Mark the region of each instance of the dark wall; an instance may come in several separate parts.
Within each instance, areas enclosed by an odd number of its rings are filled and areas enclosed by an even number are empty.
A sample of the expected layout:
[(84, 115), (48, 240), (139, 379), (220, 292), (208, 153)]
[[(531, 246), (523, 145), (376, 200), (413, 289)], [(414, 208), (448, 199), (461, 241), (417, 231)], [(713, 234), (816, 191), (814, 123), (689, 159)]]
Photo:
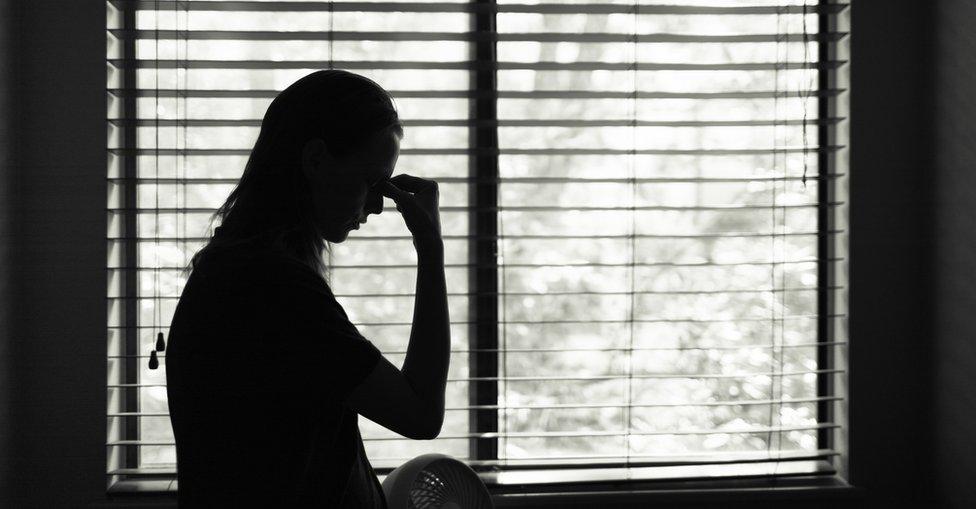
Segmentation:
[(0, 200), (0, 212), (15, 206), (16, 225), (2, 224), (0, 233), (15, 235), (4, 242), (4, 286), (0, 288), (0, 305), (3, 309), (0, 351), (1, 402), (0, 421), (5, 437), (12, 437), (0, 461), (2, 507), (78, 507), (104, 496), (105, 444), (106, 232), (106, 189), (105, 2), (101, 0), (35, 0), (20, 2), (3, 0), (4, 42), (14, 46), (12, 52), (1, 52), (0, 75), (7, 106), (16, 105), (16, 111), (4, 110), (4, 125), (12, 120), (16, 128), (14, 162), (4, 161), (0, 184), (4, 199), (15, 194), (15, 201)]
[(851, 474), (855, 484), (864, 488), (868, 499), (880, 506), (911, 502), (920, 507), (931, 498), (930, 363), (932, 346), (930, 301), (931, 175), (938, 170), (931, 165), (931, 50), (931, 7), (935, 2), (854, 0), (851, 9), (851, 236), (850, 293), (851, 377)]
[[(11, 491), (10, 481), (12, 477), (9, 462), (2, 460), (11, 456), (11, 421), (9, 417), (11, 372), (12, 362), (10, 348), (10, 339), (12, 335), (12, 302), (16, 293), (12, 283), (12, 255), (14, 219), (14, 176), (13, 166), (14, 154), (13, 107), (14, 103), (12, 93), (13, 84), (12, 73), (0, 71), (0, 506), (4, 506), (4, 494)], [(13, 32), (14, 6), (12, 0), (0, 0), (0, 69), (9, 68), (13, 60)]]
[(936, 27), (934, 54), (933, 158), (935, 171), (929, 176), (934, 182), (935, 223), (934, 254), (934, 327), (932, 337), (934, 365), (933, 421), (936, 489), (946, 507), (976, 507), (976, 398), (976, 257), (976, 97), (976, 34), (972, 28), (976, 16), (976, 3), (966, 0), (941, 0), (936, 11)]

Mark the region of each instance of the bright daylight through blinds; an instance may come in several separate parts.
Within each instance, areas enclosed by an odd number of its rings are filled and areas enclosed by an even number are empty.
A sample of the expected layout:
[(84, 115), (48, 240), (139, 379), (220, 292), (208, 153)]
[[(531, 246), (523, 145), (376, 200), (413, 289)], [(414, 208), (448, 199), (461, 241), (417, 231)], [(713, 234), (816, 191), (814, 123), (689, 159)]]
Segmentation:
[[(179, 271), (212, 233), (208, 221), (239, 179), (267, 107), (276, 93), (307, 73), (332, 66), (368, 76), (392, 92), (406, 128), (396, 173), (409, 173), (439, 181), (453, 345), (444, 426), (436, 441), (411, 441), (360, 417), (367, 454), (380, 475), (421, 453), (440, 452), (466, 461), (478, 470), (581, 465), (673, 466), (665, 476), (775, 474), (842, 470), (846, 439), (846, 71), (847, 8), (813, 0), (667, 0), (414, 2), (108, 1), (109, 196), (108, 201), (108, 483), (148, 478), (172, 489), (176, 457), (165, 391), (165, 349), (155, 353), (159, 369), (148, 368), (159, 332), (166, 333), (186, 277)], [(384, 212), (333, 249), (331, 286), (357, 328), (397, 366), (403, 363), (412, 319), (417, 260), (410, 235), (389, 199)], [(228, 417), (227, 426), (250, 417), (246, 411)]]

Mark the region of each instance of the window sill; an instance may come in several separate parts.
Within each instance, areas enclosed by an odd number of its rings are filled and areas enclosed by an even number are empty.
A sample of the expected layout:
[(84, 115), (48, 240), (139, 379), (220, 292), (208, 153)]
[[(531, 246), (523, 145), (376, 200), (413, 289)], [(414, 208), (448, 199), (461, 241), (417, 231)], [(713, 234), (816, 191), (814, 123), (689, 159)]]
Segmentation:
[[(826, 462), (802, 462), (815, 465), (792, 465), (782, 462), (777, 469), (778, 477), (770, 477), (768, 471), (740, 471), (730, 478), (727, 467), (723, 478), (698, 467), (697, 477), (674, 480), (677, 472), (666, 467), (619, 469), (580, 469), (556, 471), (514, 471), (479, 474), (488, 487), (496, 508), (575, 507), (586, 508), (597, 507), (609, 509), (637, 507), (645, 507), (650, 503), (665, 506), (693, 507), (697, 504), (710, 507), (718, 503), (725, 505), (730, 503), (751, 505), (769, 503), (812, 503), (811, 507), (830, 502), (836, 506), (856, 506), (856, 501), (862, 498), (861, 492), (833, 474)], [(139, 479), (119, 482), (111, 488), (107, 499), (91, 504), (87, 507), (108, 509), (135, 508), (176, 508), (176, 482), (171, 479)], [(386, 475), (378, 475), (381, 482)]]
[(697, 480), (651, 484), (645, 481), (634, 481), (609, 485), (583, 485), (565, 486), (559, 490), (516, 493), (492, 493), (495, 508), (550, 508), (567, 507), (613, 509), (657, 507), (726, 507), (742, 505), (781, 507), (784, 503), (794, 507), (821, 507), (828, 502), (836, 509), (840, 507), (857, 507), (862, 496), (861, 491), (835, 476), (805, 476), (795, 478), (779, 479)]

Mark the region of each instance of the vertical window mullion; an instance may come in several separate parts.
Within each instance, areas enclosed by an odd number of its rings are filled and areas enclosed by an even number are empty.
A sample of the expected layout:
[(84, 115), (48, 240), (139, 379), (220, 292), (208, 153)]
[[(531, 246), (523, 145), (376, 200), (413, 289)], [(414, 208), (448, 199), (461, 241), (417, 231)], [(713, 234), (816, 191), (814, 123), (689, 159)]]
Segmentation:
[[(122, 169), (124, 182), (123, 215), (123, 248), (121, 264), (124, 276), (125, 294), (124, 304), (125, 366), (123, 371), (124, 381), (124, 411), (129, 414), (124, 419), (124, 441), (139, 441), (139, 417), (133, 414), (140, 413), (139, 389), (134, 385), (139, 383), (139, 343), (138, 260), (137, 163), (137, 95), (136, 36), (125, 36), (123, 44), (123, 118), (127, 120), (124, 124), (123, 139), (124, 152)], [(123, 29), (130, 30), (136, 28), (136, 5), (132, 2), (124, 2), (120, 6), (123, 11)], [(126, 445), (123, 468), (137, 468), (139, 464), (139, 445)]]
[[(818, 94), (817, 109), (818, 129), (817, 144), (818, 148), (817, 171), (818, 212), (817, 227), (818, 234), (817, 259), (817, 370), (832, 370), (834, 365), (834, 349), (829, 343), (835, 342), (831, 293), (832, 280), (830, 263), (836, 248), (830, 233), (830, 193), (832, 166), (828, 146), (832, 144), (832, 127), (824, 120), (830, 118), (831, 98), (828, 92), (831, 88), (831, 72), (828, 67), (832, 57), (831, 44), (827, 34), (832, 32), (829, 0), (819, 0), (818, 5)], [(833, 396), (834, 386), (831, 372), (821, 372), (817, 379), (817, 394), (820, 399), (817, 405), (817, 423), (828, 423), (832, 421), (832, 401), (825, 399)], [(818, 432), (818, 449), (833, 449), (833, 429), (821, 428)]]
[[(494, 37), (495, 23), (495, 0), (475, 0), (476, 5), (490, 7), (474, 10), (472, 17), (472, 31), (474, 35), (489, 34), (489, 37), (476, 37), (472, 42), (471, 81), (474, 92), (470, 107), (473, 124), (470, 130), (470, 145), (474, 151), (471, 160), (472, 182), (469, 189), (469, 198), (471, 203), (469, 254), (474, 268), (469, 273), (469, 282), (473, 297), (469, 304), (472, 318), (469, 333), (469, 372), (472, 379), (498, 376), (498, 297), (497, 226), (498, 180), (497, 93), (495, 62), (497, 57)], [(469, 425), (473, 433), (498, 432), (498, 410), (492, 405), (498, 405), (498, 383), (469, 381), (469, 418)], [(472, 438), (469, 443), (469, 456), (471, 460), (498, 459), (498, 438)]]

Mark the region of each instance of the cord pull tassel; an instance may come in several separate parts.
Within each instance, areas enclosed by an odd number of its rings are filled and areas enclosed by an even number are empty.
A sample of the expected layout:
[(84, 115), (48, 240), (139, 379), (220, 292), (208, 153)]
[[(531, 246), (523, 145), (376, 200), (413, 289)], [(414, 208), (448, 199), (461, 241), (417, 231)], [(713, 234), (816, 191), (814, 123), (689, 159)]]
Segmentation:
[(159, 364), (158, 358), (155, 350), (154, 349), (151, 353), (148, 365), (150, 370), (154, 370), (158, 368)]
[(159, 332), (157, 336), (157, 339), (155, 347), (155, 351), (159, 351), (160, 352), (165, 351), (165, 345), (164, 334), (163, 332)]

